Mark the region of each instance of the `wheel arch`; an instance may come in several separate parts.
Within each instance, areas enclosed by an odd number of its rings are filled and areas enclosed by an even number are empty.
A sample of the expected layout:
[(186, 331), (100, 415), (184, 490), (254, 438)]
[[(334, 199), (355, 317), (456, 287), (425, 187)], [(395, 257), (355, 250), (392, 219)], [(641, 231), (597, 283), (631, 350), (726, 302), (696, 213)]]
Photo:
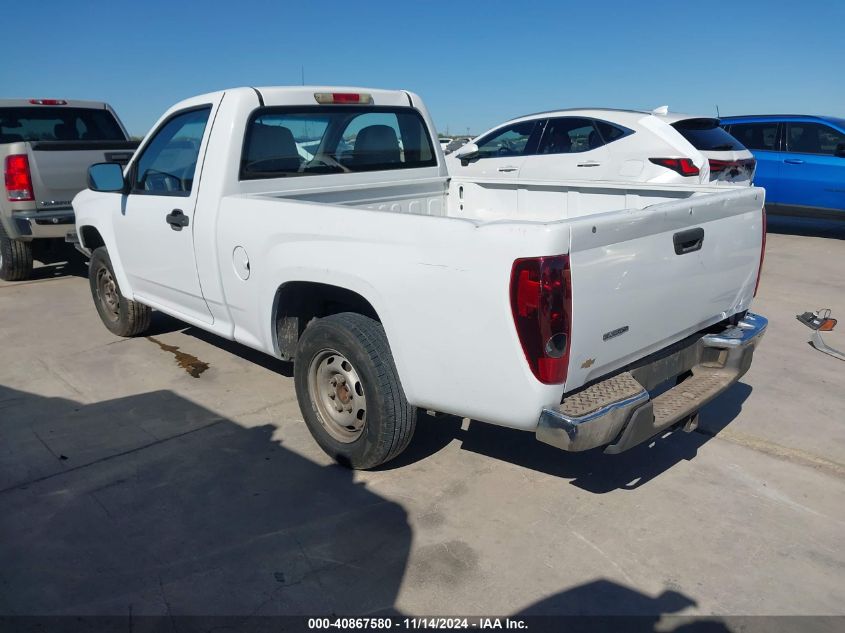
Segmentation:
[(381, 316), (370, 300), (358, 292), (345, 287), (314, 281), (288, 281), (277, 288), (273, 302), (271, 321), (271, 329), (275, 354), (284, 360), (290, 361), (294, 359), (296, 347), (300, 337), (311, 320), (343, 312), (352, 312), (362, 314), (383, 324)]
[(132, 288), (126, 275), (117, 249), (113, 239), (109, 239), (109, 236), (103, 234), (98, 227), (91, 224), (83, 224), (77, 227), (77, 231), (80, 241), (80, 246), (91, 255), (97, 248), (102, 247), (106, 248), (119, 286), (122, 294), (129, 299), (133, 298), (133, 293)]
[(105, 241), (97, 228), (91, 225), (87, 225), (83, 226), (80, 226), (77, 230), (80, 242), (80, 246), (90, 254), (97, 248), (101, 246), (105, 246)]

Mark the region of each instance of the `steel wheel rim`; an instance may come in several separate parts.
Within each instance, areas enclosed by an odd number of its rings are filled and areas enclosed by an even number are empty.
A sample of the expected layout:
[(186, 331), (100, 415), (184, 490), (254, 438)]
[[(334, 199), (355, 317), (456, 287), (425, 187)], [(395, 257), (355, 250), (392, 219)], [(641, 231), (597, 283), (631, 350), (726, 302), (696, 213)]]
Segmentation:
[(119, 305), (120, 301), (116, 283), (110, 271), (107, 267), (103, 266), (98, 269), (96, 275), (96, 283), (98, 299), (106, 314), (110, 321), (117, 321), (119, 318)]
[(320, 422), (331, 437), (339, 442), (348, 444), (357, 440), (363, 432), (366, 425), (366, 397), (363, 383), (357, 371), (349, 360), (342, 354), (332, 349), (324, 349), (314, 356), (309, 366), (308, 375), (308, 387), (310, 398), (316, 408)]

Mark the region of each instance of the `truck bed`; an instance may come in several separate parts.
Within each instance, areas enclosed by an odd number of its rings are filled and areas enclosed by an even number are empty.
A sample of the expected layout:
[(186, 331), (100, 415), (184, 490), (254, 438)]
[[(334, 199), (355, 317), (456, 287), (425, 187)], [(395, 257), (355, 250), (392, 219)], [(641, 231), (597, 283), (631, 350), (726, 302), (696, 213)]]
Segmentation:
[[(221, 253), (230, 253), (243, 226), (275, 227), (274, 217), (280, 217), (278, 228), (251, 239), (247, 250), (270, 251), (299, 269), (316, 256), (323, 268), (346, 271), (333, 281), (358, 290), (356, 277), (394, 294), (377, 308), (397, 348), (397, 363), (403, 366), (415, 404), (433, 406), (450, 400), (450, 411), (523, 429), (535, 421), (515, 414), (527, 386), (515, 377), (529, 372), (517, 366), (512, 380), (499, 370), (502, 390), (513, 384), (513, 410), (501, 403), (488, 408), (483, 395), (490, 385), (479, 380), (477, 394), (467, 390), (449, 395), (455, 382), (466, 382), (465, 374), (478, 369), (456, 361), (442, 368), (439, 361), (455, 346), (468, 351), (460, 357), (488, 358), (491, 366), (501, 367), (520, 357), (507, 298), (511, 263), (519, 257), (569, 252), (572, 270), (573, 302), (569, 373), (564, 389), (535, 385), (552, 404), (590, 381), (748, 308), (752, 298), (759, 261), (764, 191), (755, 188), (719, 189), (705, 186), (689, 189), (667, 186), (641, 188), (627, 184), (573, 184), (567, 195), (577, 208), (576, 217), (555, 219), (519, 211), (506, 218), (472, 217), (468, 210), (456, 211), (438, 182), (393, 183), (330, 191), (291, 190), (234, 197), (223, 202)], [(247, 324), (247, 312), (261, 313), (243, 306), (234, 337), (256, 348), (268, 345), (258, 333), (261, 323)], [(691, 229), (703, 229), (704, 238), (699, 250), (677, 255), (672, 236)], [(226, 300), (238, 307), (241, 284), (226, 286)], [(500, 341), (508, 337), (515, 346), (488, 347), (484, 331)], [(460, 314), (478, 314), (478, 319), (451, 319), (446, 305)], [(474, 294), (468, 280), (483, 280), (484, 293)], [(244, 205), (245, 197), (261, 204)]]

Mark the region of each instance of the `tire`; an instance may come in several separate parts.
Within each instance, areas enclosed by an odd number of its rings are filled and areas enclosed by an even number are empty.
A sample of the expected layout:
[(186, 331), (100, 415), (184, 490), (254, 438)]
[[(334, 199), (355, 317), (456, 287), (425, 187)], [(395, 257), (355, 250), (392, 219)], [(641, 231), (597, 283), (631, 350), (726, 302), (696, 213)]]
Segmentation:
[(20, 281), (28, 279), (31, 275), (33, 267), (32, 242), (25, 242), (10, 238), (0, 223), (0, 279), (7, 281)]
[(151, 319), (151, 308), (143, 304), (125, 298), (122, 294), (117, 283), (109, 256), (105, 247), (99, 247), (92, 253), (88, 276), (92, 296), (98, 313), (105, 326), (116, 335), (124, 337), (130, 337), (137, 336), (145, 332), (149, 327)]
[(370, 469), (394, 459), (409, 445), (416, 423), (416, 409), (408, 403), (401, 385), (382, 324), (358, 313), (345, 312), (312, 321), (301, 336), (295, 354), (294, 375), (296, 393), (304, 419), (312, 435), (323, 450), (338, 463), (354, 469)]

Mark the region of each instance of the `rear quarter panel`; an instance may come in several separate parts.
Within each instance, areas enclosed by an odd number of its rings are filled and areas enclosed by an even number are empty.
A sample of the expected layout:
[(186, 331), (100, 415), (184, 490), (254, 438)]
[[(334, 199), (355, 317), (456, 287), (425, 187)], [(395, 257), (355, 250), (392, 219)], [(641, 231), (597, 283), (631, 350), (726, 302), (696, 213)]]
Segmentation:
[[(273, 339), (272, 308), (277, 289), (288, 281), (311, 281), (349, 288), (366, 298), (375, 308), (383, 323), (408, 400), (417, 406), (523, 429), (535, 429), (541, 407), (558, 405), (563, 387), (542, 385), (532, 376), (519, 343), (510, 311), (509, 288), (512, 262), (519, 257), (567, 252), (570, 232), (565, 224), (494, 223), (483, 225), (464, 220), (400, 214), (260, 197), (236, 196), (223, 199), (219, 217), (218, 247), (221, 258), (221, 281), (235, 326), (235, 339), (272, 353)], [(237, 277), (231, 259), (235, 246), (247, 249), (253, 269), (247, 282)]]

